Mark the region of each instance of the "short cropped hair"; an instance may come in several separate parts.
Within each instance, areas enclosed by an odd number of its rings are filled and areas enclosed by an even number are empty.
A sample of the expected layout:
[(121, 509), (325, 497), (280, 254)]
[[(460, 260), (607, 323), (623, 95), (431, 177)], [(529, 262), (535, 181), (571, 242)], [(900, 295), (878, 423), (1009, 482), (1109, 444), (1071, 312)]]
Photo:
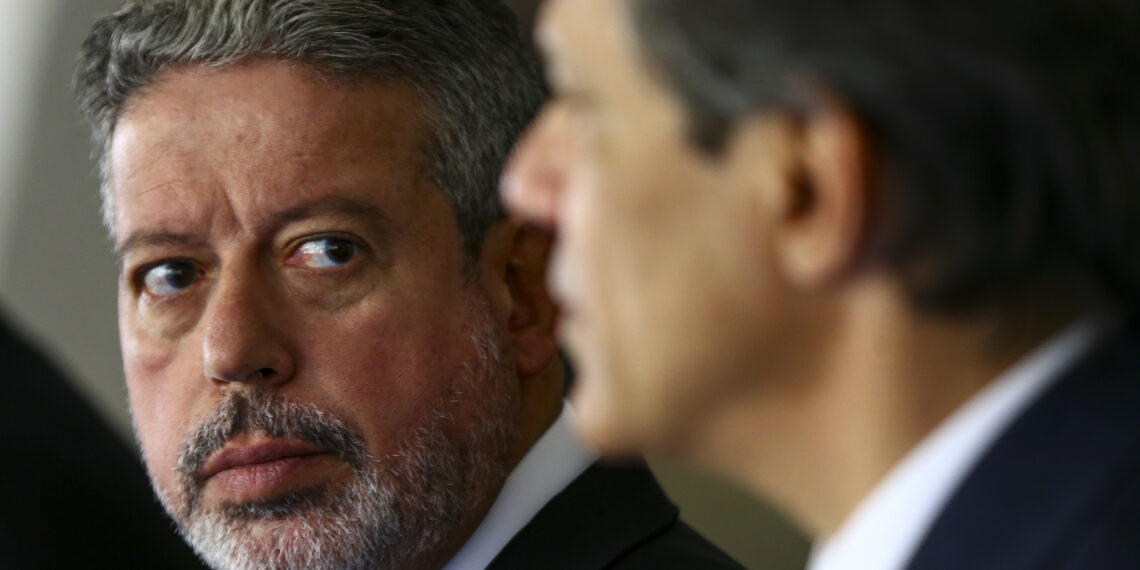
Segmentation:
[(807, 113), (820, 93), (841, 99), (861, 122), (882, 162), (867, 251), (901, 275), (916, 305), (955, 312), (1021, 306), (1027, 314), (1061, 301), (1073, 309), (1108, 302), (1135, 308), (1140, 291), (1140, 88), (1140, 3), (1098, 0), (633, 0), (630, 16), (643, 60), (685, 106), (692, 143), (715, 159), (740, 118), (767, 111)]
[(152, 83), (163, 70), (187, 64), (222, 68), (258, 57), (301, 63), (330, 78), (373, 77), (381, 80), (404, 79), (412, 81), (428, 103), (429, 140), (423, 152), (432, 178), (452, 203), (469, 261), (477, 257), (488, 225), (505, 214), (497, 194), (499, 176), (512, 145), (537, 111), (545, 95), (536, 60), (519, 37), (514, 15), (498, 0), (130, 0), (122, 9), (98, 21), (83, 45), (75, 82), (80, 109), (92, 127), (95, 150), (101, 154), (103, 217), (108, 229), (113, 229), (113, 202), (108, 155), (115, 126), (130, 98)]

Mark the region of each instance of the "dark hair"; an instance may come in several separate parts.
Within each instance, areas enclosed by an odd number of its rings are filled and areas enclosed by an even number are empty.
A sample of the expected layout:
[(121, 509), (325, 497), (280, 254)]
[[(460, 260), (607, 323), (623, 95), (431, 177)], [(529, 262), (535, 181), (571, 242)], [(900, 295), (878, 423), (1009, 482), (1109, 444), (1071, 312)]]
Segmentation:
[(469, 260), (478, 255), (488, 225), (505, 214), (497, 194), (498, 178), (513, 143), (540, 106), (545, 94), (535, 58), (520, 40), (513, 15), (499, 0), (130, 0), (120, 10), (97, 21), (83, 46), (75, 81), (80, 107), (92, 127), (96, 149), (102, 153), (104, 220), (109, 229), (113, 228), (108, 152), (116, 122), (127, 103), (167, 68), (182, 65), (229, 66), (251, 58), (264, 57), (305, 64), (330, 77), (404, 78), (413, 82), (428, 101), (431, 132), (425, 154), (431, 175), (453, 205)]
[(821, 91), (840, 98), (860, 120), (883, 159), (869, 252), (898, 271), (919, 307), (951, 311), (1020, 306), (1030, 313), (1060, 302), (1075, 310), (1097, 302), (1114, 302), (1134, 309), (1140, 288), (1140, 91), (1136, 77), (1140, 66), (1140, 4), (1128, 1), (1091, 0), (633, 0), (631, 18), (646, 60), (686, 106), (693, 144), (715, 157), (738, 118), (767, 110), (803, 112)]

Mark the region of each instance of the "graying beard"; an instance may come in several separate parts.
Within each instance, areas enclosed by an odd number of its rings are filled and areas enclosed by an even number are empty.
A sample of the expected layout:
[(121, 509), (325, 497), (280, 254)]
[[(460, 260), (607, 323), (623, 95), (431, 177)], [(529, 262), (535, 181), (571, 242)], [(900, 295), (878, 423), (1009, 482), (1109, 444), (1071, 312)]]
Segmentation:
[[(285, 400), (272, 392), (256, 391), (228, 397), (219, 410), (187, 439), (179, 458), (180, 503), (176, 511), (164, 493), (158, 493), (185, 538), (211, 568), (236, 570), (339, 569), (405, 569), (430, 556), (494, 494), (509, 472), (508, 461), (517, 439), (517, 399), (513, 391), (513, 362), (505, 350), (507, 335), (491, 319), (488, 305), (474, 310), (471, 339), (477, 356), (467, 363), (448, 394), (440, 399), (424, 425), (415, 428), (399, 450), (378, 460), (369, 454), (359, 431), (329, 412)], [(207, 457), (239, 432), (261, 430), (275, 437), (289, 436), (314, 443), (345, 461), (355, 471), (353, 481), (299, 490), (271, 500), (243, 504), (228, 502), (212, 510), (200, 508), (203, 481), (196, 475)], [(470, 429), (460, 429), (454, 440), (447, 437), (443, 428), (453, 422), (450, 412), (462, 399), (479, 398), (482, 406)], [(265, 534), (253, 541), (253, 533)]]
[(314, 511), (323, 506), (330, 491), (327, 485), (320, 486), (291, 492), (277, 498), (241, 503), (230, 501), (223, 503), (222, 508), (227, 518), (234, 520), (243, 520), (254, 521), (283, 519), (304, 512)]

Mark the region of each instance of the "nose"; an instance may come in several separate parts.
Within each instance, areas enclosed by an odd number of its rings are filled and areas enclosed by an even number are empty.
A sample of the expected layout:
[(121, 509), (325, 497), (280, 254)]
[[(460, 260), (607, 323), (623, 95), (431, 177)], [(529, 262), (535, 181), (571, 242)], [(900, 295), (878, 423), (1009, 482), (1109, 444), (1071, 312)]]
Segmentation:
[(570, 181), (571, 167), (578, 149), (571, 127), (571, 118), (564, 106), (554, 103), (546, 106), (540, 116), (516, 146), (504, 174), (501, 193), (505, 205), (515, 213), (533, 223), (552, 229), (557, 229), (562, 201)]
[(264, 387), (289, 381), (294, 375), (294, 359), (287, 342), (286, 331), (288, 327), (282, 326), (283, 312), (273, 306), (275, 297), (253, 276), (223, 275), (213, 290), (203, 317), (204, 330), (202, 350), (204, 371), (209, 380), (216, 383), (256, 383)]

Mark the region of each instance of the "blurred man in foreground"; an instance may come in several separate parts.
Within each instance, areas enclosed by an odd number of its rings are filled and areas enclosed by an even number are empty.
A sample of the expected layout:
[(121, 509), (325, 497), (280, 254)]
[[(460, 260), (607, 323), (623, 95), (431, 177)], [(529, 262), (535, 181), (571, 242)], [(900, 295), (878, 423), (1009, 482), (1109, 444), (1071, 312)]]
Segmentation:
[(120, 334), (133, 419), (154, 489), (190, 544), (215, 568), (396, 569), (737, 567), (684, 524), (644, 467), (601, 468), (570, 433), (570, 410), (562, 408), (562, 373), (552, 334), (554, 311), (543, 286), (547, 237), (503, 218), (495, 190), (503, 159), (543, 95), (508, 11), (497, 2), (478, 0), (138, 0), (97, 23), (85, 44), (78, 78), (80, 102), (103, 152), (104, 202), (120, 260)]
[(725, 472), (781, 506), (818, 539), (812, 568), (1134, 568), (1140, 558), (1140, 331), (1134, 318), (1140, 286), (1140, 96), (1134, 75), (1140, 67), (1140, 10), (1132, 3), (1074, 1), (940, 1), (552, 0), (538, 29), (557, 96), (519, 149), (503, 187), (510, 206), (560, 232), (551, 278), (566, 315), (563, 331), (582, 373), (576, 399), (585, 429), (611, 454), (641, 448)]

